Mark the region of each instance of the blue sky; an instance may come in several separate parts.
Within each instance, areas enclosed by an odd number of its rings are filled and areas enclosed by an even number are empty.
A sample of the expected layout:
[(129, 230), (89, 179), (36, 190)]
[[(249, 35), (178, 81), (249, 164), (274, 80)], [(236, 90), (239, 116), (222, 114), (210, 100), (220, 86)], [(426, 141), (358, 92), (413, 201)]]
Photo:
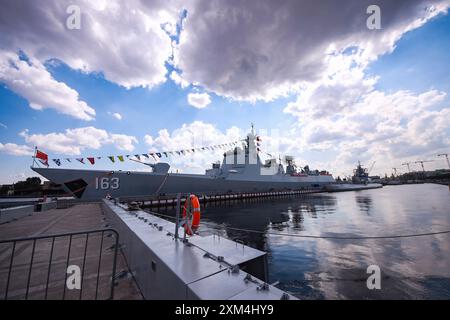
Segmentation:
[[(0, 27), (16, 35), (14, 39), (0, 36), (0, 48), (4, 57), (3, 76), (0, 72), (0, 161), (2, 165), (0, 183), (8, 183), (34, 175), (30, 170), (31, 158), (29, 151), (38, 140), (43, 151), (56, 158), (98, 156), (144, 153), (154, 150), (163, 151), (192, 146), (186, 130), (195, 131), (194, 139), (196, 146), (232, 141), (236, 135), (232, 128), (239, 129), (241, 137), (253, 122), (257, 129), (278, 130), (281, 137), (279, 146), (269, 135), (262, 147), (270, 153), (295, 155), (300, 163), (329, 170), (338, 175), (350, 174), (355, 162), (360, 159), (368, 166), (376, 160), (375, 173), (390, 173), (393, 166), (401, 167), (402, 162), (426, 159), (440, 160), (429, 164), (430, 168), (443, 168), (446, 164), (436, 157), (437, 152), (449, 152), (449, 127), (444, 118), (449, 114), (450, 66), (448, 56), (450, 48), (450, 18), (446, 13), (448, 2), (436, 1), (442, 13), (427, 17), (427, 23), (409, 30), (409, 23), (424, 16), (412, 7), (413, 16), (398, 15), (379, 32), (401, 34), (393, 43), (350, 29), (344, 23), (348, 18), (342, 16), (343, 25), (322, 33), (324, 38), (311, 36), (309, 50), (293, 44), (306, 30), (294, 31), (289, 24), (273, 25), (276, 36), (267, 31), (251, 32), (251, 22), (261, 31), (258, 19), (240, 25), (225, 16), (216, 33), (203, 27), (208, 16), (195, 8), (167, 8), (166, 19), (181, 32), (170, 35), (181, 43), (171, 43), (153, 26), (156, 40), (151, 39), (152, 33), (141, 34), (137, 30), (134, 45), (128, 38), (104, 39), (120, 28), (133, 33), (133, 19), (122, 18), (124, 26), (103, 23), (104, 33), (93, 32), (95, 24), (90, 21), (85, 23), (85, 28), (93, 27), (89, 34), (82, 34), (75, 44), (73, 39), (56, 39), (32, 27), (20, 28), (0, 15)], [(32, 80), (26, 88), (17, 89), (13, 84), (19, 81), (28, 81), (25, 72), (11, 75), (11, 60), (22, 50), (43, 75), (47, 70), (49, 86), (59, 83), (65, 84), (61, 98)], [(213, 155), (197, 156), (195, 166), (182, 159), (169, 159), (173, 168), (189, 172), (200, 172), (212, 159), (221, 159), (220, 152)], [(83, 119), (78, 110), (80, 100), (96, 111), (92, 120)], [(66, 131), (87, 127), (102, 130), (103, 138), (84, 130), (78, 139)], [(81, 10), (93, 10), (101, 23), (108, 8), (88, 8), (86, 3), (80, 1)], [(230, 9), (225, 2), (215, 5), (202, 3), (203, 9), (217, 12)], [(331, 60), (326, 60), (325, 49), (331, 43), (341, 44)], [(64, 7), (49, 1), (48, 10), (57, 16)], [(46, 102), (41, 111), (34, 109), (29, 104), (33, 99)], [(129, 162), (114, 166), (124, 169), (140, 169), (139, 165)], [(190, 103), (188, 97), (192, 94), (200, 94), (201, 106)], [(152, 18), (155, 9), (139, 6), (135, 8)], [(355, 44), (359, 51), (346, 57), (343, 49)], [(136, 54), (149, 55), (148, 60), (128, 56), (130, 50), (136, 50)], [(187, 84), (182, 86), (170, 77), (175, 73)], [(292, 11), (293, 21), (308, 13)], [(75, 91), (78, 95), (71, 103), (70, 92), (64, 95), (66, 89)], [(95, 164), (96, 169), (113, 165), (106, 161)], [(183, 10), (187, 10), (187, 16), (181, 28), (180, 20)], [(428, 123), (438, 134), (422, 129)], [(261, 45), (268, 39), (273, 39), (273, 46)], [(308, 61), (310, 54), (319, 56), (317, 61)], [(102, 49), (97, 48), (98, 41), (106, 41)], [(82, 164), (65, 164), (66, 167), (82, 167)], [(10, 2), (5, 10), (12, 10), (15, 2)], [(240, 28), (243, 34), (236, 37), (235, 30)], [(242, 12), (254, 10), (243, 5)], [(39, 47), (37, 39), (46, 47)], [(113, 138), (115, 134), (127, 137)]]
[(369, 67), (369, 73), (381, 76), (377, 86), (380, 90), (393, 91), (404, 89), (418, 92), (427, 90), (433, 88), (448, 92), (450, 87), (450, 73), (447, 71), (450, 66), (448, 59), (448, 52), (450, 52), (450, 17), (446, 15), (431, 21), (422, 27), (411, 32), (405, 34), (397, 44), (395, 49), (392, 53), (383, 56)]

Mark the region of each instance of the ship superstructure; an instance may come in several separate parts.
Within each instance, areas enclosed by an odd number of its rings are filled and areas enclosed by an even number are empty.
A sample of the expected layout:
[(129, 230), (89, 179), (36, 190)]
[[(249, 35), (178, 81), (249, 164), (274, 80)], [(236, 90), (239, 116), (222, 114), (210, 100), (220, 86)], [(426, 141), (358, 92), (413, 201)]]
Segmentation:
[(352, 182), (356, 184), (367, 184), (370, 182), (369, 173), (368, 169), (363, 167), (359, 161), (357, 166), (356, 169), (353, 170)]

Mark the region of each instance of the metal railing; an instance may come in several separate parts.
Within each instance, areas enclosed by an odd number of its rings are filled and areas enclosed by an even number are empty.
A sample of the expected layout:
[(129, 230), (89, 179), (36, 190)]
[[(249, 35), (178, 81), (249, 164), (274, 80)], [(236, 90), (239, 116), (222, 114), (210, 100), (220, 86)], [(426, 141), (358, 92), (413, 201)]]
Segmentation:
[(78, 299), (113, 299), (114, 292), (117, 257), (119, 245), (119, 236), (116, 230), (108, 228), (87, 231), (64, 233), (23, 238), (0, 240), (0, 299), (37, 299), (41, 300), (54, 299)]

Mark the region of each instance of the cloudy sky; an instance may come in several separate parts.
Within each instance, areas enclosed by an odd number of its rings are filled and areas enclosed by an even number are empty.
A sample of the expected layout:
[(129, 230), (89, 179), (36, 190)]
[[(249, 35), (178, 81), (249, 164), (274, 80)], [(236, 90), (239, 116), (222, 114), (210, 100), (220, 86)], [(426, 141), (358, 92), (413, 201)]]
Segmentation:
[[(165, 0), (143, 1), (42, 1), (4, 0), (0, 6), (0, 183), (9, 183), (34, 174), (29, 168), (35, 145), (54, 158), (118, 155), (173, 150), (229, 142), (245, 135), (252, 122), (263, 138), (262, 150), (269, 153), (295, 156), (298, 164), (331, 171), (335, 175), (349, 175), (357, 160), (368, 166), (376, 161), (372, 174), (390, 174), (393, 166), (405, 171), (403, 161), (436, 160), (425, 165), (430, 169), (447, 167), (445, 161), (435, 155), (450, 151), (450, 78), (450, 18), (447, 13), (450, 0), (397, 1), (353, 0), (216, 1), (212, 0), (186, 1)], [(168, 159), (173, 168), (186, 172), (201, 172), (212, 161), (221, 159), (222, 150)], [(369, 29), (367, 8), (375, 3), (380, 9), (381, 29)], [(140, 165), (132, 162), (113, 164), (103, 159), (90, 168), (141, 169)], [(80, 167), (84, 165), (63, 162), (63, 167)], [(79, 10), (81, 19), (73, 20)]]

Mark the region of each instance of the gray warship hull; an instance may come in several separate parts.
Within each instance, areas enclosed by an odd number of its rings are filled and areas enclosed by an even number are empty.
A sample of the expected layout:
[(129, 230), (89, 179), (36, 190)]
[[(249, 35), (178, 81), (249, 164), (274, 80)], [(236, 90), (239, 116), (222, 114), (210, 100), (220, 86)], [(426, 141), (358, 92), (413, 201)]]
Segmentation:
[(53, 182), (61, 185), (76, 197), (82, 199), (100, 199), (109, 196), (116, 198), (143, 198), (155, 196), (193, 193), (199, 195), (212, 195), (232, 193), (245, 193), (310, 189), (323, 190), (325, 186), (335, 182), (332, 176), (326, 171), (312, 171), (307, 167), (298, 173), (292, 157), (287, 158), (288, 165), (285, 170), (282, 164), (273, 159), (268, 160), (263, 164), (260, 159), (257, 144), (259, 137), (255, 135), (253, 130), (248, 134), (242, 147), (237, 147), (224, 153), (222, 164), (214, 163), (211, 168), (206, 170), (204, 174), (193, 174), (173, 173), (169, 172), (170, 167), (169, 163), (159, 162), (153, 164), (140, 162), (152, 168), (151, 172), (92, 170), (53, 168), (45, 167), (31, 167), (31, 169)]
[(179, 193), (193, 193), (199, 195), (210, 195), (215, 194), (261, 192), (291, 190), (314, 189), (321, 189), (335, 181), (329, 176), (301, 176), (257, 175), (250, 179), (242, 177), (238, 175), (224, 178), (198, 174), (163, 173), (128, 171), (87, 170), (31, 167), (33, 170), (54, 183), (62, 185), (65, 190), (80, 199), (93, 200), (104, 198), (108, 196), (115, 197), (147, 197), (165, 195), (173, 195)]

